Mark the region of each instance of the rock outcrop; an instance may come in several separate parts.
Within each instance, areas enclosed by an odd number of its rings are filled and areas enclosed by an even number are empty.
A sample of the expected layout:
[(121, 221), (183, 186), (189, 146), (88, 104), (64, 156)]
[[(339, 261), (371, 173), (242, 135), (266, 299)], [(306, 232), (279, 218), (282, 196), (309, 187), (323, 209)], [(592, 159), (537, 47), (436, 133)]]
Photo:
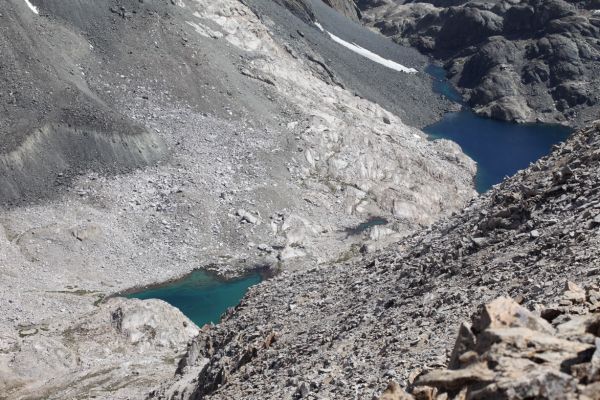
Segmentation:
[[(600, 273), (600, 134), (600, 127), (594, 126), (580, 131), (546, 157), (469, 204), (464, 211), (377, 254), (322, 266), (303, 272), (282, 274), (253, 288), (241, 304), (218, 325), (200, 333), (189, 365), (202, 365), (199, 371), (182, 371), (175, 382), (154, 390), (150, 398), (194, 399), (371, 398), (380, 396), (385, 389), (387, 398), (404, 398), (395, 385), (386, 388), (391, 379), (408, 388), (420, 376), (419, 386), (443, 387), (453, 395), (479, 381), (493, 393), (495, 381), (511, 376), (523, 377), (523, 385), (540, 394), (539, 398), (554, 398), (543, 392), (544, 379), (584, 393), (588, 371), (596, 346), (593, 332), (579, 334), (588, 321), (593, 321), (598, 302), (596, 282)], [(483, 362), (504, 347), (524, 358), (511, 366)], [(469, 326), (462, 326), (458, 340), (454, 329), (483, 303), (490, 303)], [(187, 381), (186, 390), (174, 394), (169, 388)], [(542, 307), (563, 295), (567, 296), (554, 307)], [(451, 370), (421, 373), (447, 367)], [(568, 316), (575, 313), (581, 314), (582, 319)], [(421, 398), (430, 398), (425, 389)]]
[(198, 327), (179, 311), (166, 303), (158, 300), (141, 301), (116, 298), (107, 301), (92, 312), (82, 315), (77, 323), (70, 324), (65, 320), (20, 327), (14, 334), (0, 333), (0, 399), (44, 398), (49, 399), (82, 398), (90, 396), (114, 399), (127, 399), (144, 391), (148, 384), (170, 378), (188, 342), (198, 334)]
[(600, 287), (594, 284), (585, 290), (569, 281), (563, 296), (557, 304), (538, 309), (535, 315), (509, 298), (499, 298), (484, 307), (472, 317), (472, 324), (462, 324), (449, 363), (449, 369), (428, 371), (418, 375), (410, 389), (411, 396), (404, 394), (405, 398), (454, 399), (472, 399), (483, 398), (506, 399), (555, 398), (568, 399), (600, 399)]
[(537, 121), (582, 124), (594, 119), (598, 109), (598, 83), (596, 78), (600, 51), (598, 44), (600, 22), (594, 2), (554, 0), (490, 1), (362, 1), (358, 4), (363, 10), (364, 22), (373, 26), (399, 43), (412, 45), (444, 62), (450, 78), (462, 91), (469, 104), (481, 115), (502, 120), (524, 122)]

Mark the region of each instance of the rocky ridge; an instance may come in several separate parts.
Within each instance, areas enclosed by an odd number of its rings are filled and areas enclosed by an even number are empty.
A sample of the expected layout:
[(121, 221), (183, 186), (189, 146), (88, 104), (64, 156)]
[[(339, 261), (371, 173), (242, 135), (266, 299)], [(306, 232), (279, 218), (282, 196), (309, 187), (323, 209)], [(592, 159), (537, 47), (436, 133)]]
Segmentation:
[(505, 1), (405, 1), (360, 1), (359, 6), (363, 11), (363, 22), (376, 28), (399, 43), (411, 45), (443, 62), (451, 80), (461, 89), (468, 103), (480, 115), (508, 121), (527, 122), (538, 121), (563, 123), (581, 126), (594, 119), (598, 109), (598, 66), (599, 53), (598, 40), (600, 36), (597, 3), (592, 1), (539, 0)]
[[(497, 186), (492, 191), (473, 201), (460, 213), (383, 251), (365, 257), (335, 264), (318, 266), (308, 271), (282, 274), (253, 288), (240, 305), (217, 326), (206, 328), (193, 343), (175, 381), (152, 392), (148, 398), (188, 399), (364, 398), (379, 397), (391, 378), (407, 388), (421, 372), (449, 366), (456, 335), (454, 329), (481, 304), (490, 302), (499, 296), (511, 297), (533, 312), (561, 296), (567, 278), (583, 286), (596, 284), (600, 270), (600, 177), (597, 166), (600, 159), (599, 126), (592, 126), (574, 134), (566, 143), (556, 147), (552, 154)], [(580, 362), (588, 362), (592, 345), (589, 334), (572, 348), (585, 353)], [(580, 306), (582, 291), (570, 283), (572, 300), (558, 304)], [(559, 308), (556, 318), (554, 328), (546, 321), (541, 328), (553, 333), (566, 319)], [(550, 368), (556, 367), (552, 354), (541, 348), (538, 362), (547, 362)], [(584, 297), (597, 305), (596, 287), (590, 286)], [(494, 375), (502, 376), (502, 370), (493, 370)]]

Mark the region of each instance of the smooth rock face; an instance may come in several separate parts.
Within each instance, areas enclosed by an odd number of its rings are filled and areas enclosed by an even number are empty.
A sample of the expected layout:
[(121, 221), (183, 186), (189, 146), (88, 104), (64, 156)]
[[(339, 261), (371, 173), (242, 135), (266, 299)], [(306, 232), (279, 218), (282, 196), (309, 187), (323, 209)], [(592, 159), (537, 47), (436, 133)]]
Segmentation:
[(383, 2), (367, 0), (359, 2), (364, 22), (375, 27), (399, 43), (409, 44), (443, 61), (452, 81), (461, 89), (468, 102), (478, 114), (500, 120), (524, 122), (542, 121), (567, 123), (580, 126), (594, 119), (598, 109), (596, 70), (598, 69), (600, 30), (594, 3), (583, 1), (544, 0), (498, 1), (389, 1)]
[(16, 334), (1, 338), (6, 347), (0, 356), (0, 397), (9, 399), (32, 398), (63, 399), (67, 396), (73, 398), (87, 397), (92, 394), (101, 398), (121, 399), (143, 391), (148, 383), (169, 379), (188, 342), (198, 334), (198, 327), (180, 312), (164, 302), (157, 300), (141, 301), (137, 300), (111, 299), (91, 313), (85, 314), (74, 324), (59, 321), (22, 328)]
[[(600, 143), (600, 128), (593, 126), (576, 133), (564, 144), (556, 147), (553, 153), (470, 203), (463, 212), (434, 224), (431, 228), (376, 253), (296, 273), (284, 273), (252, 289), (240, 305), (222, 323), (201, 333), (197, 340), (206, 350), (195, 356), (199, 363), (209, 360), (200, 372), (184, 373), (153, 391), (148, 398), (171, 399), (218, 399), (342, 398), (460, 398), (560, 398), (561, 393), (588, 396), (598, 387), (595, 375), (600, 294), (597, 284), (600, 263), (599, 228), (592, 223), (600, 207), (600, 174), (597, 166)], [(457, 338), (456, 327), (474, 313), (471, 323), (462, 325)], [(273, 334), (276, 339), (266, 348), (262, 343)], [(186, 387), (186, 392), (174, 394), (173, 387)], [(538, 229), (542, 235), (531, 237), (531, 229)], [(485, 242), (475, 243), (472, 238), (487, 238)]]

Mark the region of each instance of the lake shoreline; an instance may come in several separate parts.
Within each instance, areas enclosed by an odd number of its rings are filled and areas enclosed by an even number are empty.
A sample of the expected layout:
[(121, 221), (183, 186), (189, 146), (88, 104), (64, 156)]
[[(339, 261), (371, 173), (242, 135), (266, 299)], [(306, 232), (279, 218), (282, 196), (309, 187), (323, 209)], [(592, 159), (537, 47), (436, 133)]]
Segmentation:
[(163, 281), (141, 285), (133, 286), (127, 289), (122, 290), (106, 296), (102, 301), (106, 301), (112, 298), (121, 297), (127, 297), (136, 293), (163, 288), (184, 281), (194, 274), (200, 271), (209, 275), (216, 281), (224, 283), (236, 281), (243, 279), (252, 275), (257, 274), (261, 276), (261, 281), (265, 281), (277, 275), (280, 271), (275, 269), (270, 265), (259, 265), (254, 267), (237, 271), (238, 275), (225, 275), (209, 267), (211, 266), (196, 268), (188, 272), (174, 276), (175, 277)]
[(561, 123), (551, 124), (540, 122), (509, 122), (492, 119), (479, 115), (463, 101), (461, 94), (446, 77), (444, 68), (432, 62), (425, 70), (433, 79), (433, 90), (461, 107), (457, 112), (451, 110), (444, 114), (440, 120), (422, 129), (431, 140), (442, 139), (451, 140), (459, 145), (464, 153), (473, 159), (477, 164), (477, 173), (474, 179), (474, 185), (478, 193), (484, 193), (492, 187), (551, 152), (553, 146), (566, 140), (575, 130), (570, 126)]

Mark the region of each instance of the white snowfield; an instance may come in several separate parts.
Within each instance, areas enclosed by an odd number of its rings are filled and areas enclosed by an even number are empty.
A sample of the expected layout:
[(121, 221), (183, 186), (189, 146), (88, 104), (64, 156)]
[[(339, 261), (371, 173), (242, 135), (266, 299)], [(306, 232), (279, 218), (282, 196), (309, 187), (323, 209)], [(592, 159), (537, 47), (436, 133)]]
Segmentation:
[(388, 59), (386, 59), (374, 53), (369, 50), (357, 45), (357, 44), (348, 42), (325, 30), (322, 25), (315, 21), (315, 25), (322, 31), (328, 34), (332, 40), (353, 51), (373, 61), (386, 67), (400, 72), (409, 73), (415, 73), (419, 72), (416, 69), (407, 67)]
[(24, 0), (27, 5), (31, 10), (33, 12), (36, 14), (39, 14), (39, 12), (38, 8), (31, 3), (30, 0)]

